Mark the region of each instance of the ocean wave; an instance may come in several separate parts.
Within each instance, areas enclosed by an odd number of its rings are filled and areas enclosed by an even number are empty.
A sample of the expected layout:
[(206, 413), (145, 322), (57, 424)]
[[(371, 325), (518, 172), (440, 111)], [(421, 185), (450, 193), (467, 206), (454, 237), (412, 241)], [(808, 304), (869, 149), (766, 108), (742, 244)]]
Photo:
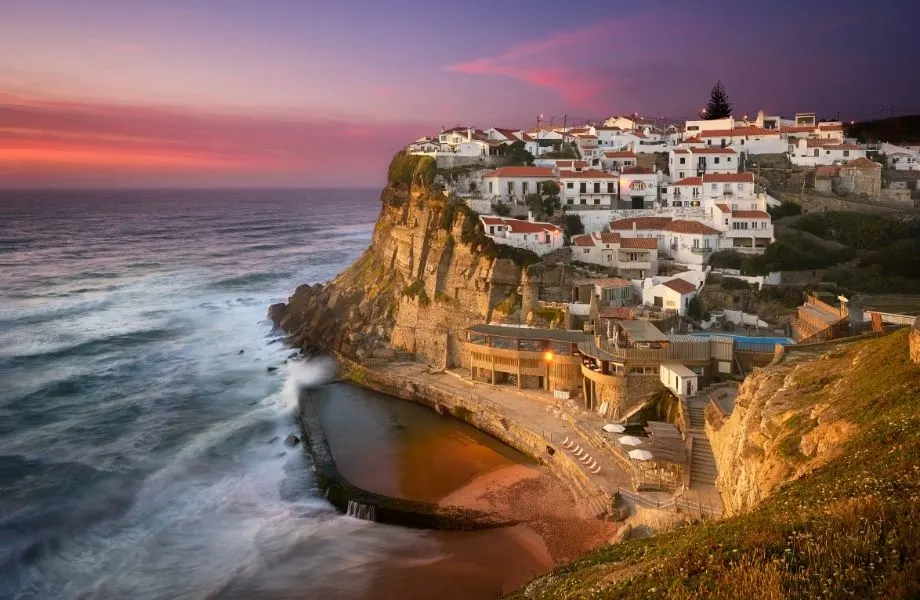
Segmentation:
[[(66, 307), (46, 310), (39, 312), (10, 317), (5, 319), (0, 319), (0, 327), (32, 326), (74, 317), (89, 313), (105, 310), (111, 307), (116, 303), (113, 299), (102, 299), (97, 301), (81, 302), (75, 305)], [(50, 298), (51, 294), (46, 293), (42, 294), (7, 294), (6, 297), (12, 299), (23, 299), (28, 300), (37, 299), (46, 300)], [(67, 297), (62, 294), (57, 297)], [(75, 296), (78, 292), (72, 292)]]
[(208, 287), (219, 289), (227, 289), (248, 288), (260, 284), (272, 282), (291, 277), (294, 273), (290, 271), (276, 271), (274, 272), (259, 272), (225, 278), (209, 283)]
[(16, 368), (54, 362), (71, 358), (85, 358), (114, 353), (125, 348), (135, 348), (142, 345), (160, 342), (175, 338), (181, 334), (183, 330), (172, 328), (153, 328), (116, 334), (84, 341), (31, 354), (20, 354), (7, 358), (5, 362), (8, 366)]

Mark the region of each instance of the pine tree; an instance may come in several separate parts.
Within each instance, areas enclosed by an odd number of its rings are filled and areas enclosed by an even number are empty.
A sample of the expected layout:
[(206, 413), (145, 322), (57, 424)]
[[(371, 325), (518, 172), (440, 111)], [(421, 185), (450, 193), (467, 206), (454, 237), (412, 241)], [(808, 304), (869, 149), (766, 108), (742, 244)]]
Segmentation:
[(704, 118), (708, 120), (725, 118), (731, 116), (731, 104), (728, 102), (726, 90), (719, 80), (716, 85), (712, 88), (710, 98), (703, 114)]

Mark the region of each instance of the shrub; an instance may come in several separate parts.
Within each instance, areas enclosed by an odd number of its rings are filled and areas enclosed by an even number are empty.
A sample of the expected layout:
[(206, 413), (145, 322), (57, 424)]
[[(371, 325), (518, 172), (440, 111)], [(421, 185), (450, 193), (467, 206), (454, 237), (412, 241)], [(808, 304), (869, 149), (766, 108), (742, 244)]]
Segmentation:
[(507, 203), (500, 201), (496, 201), (491, 204), (493, 213), (500, 216), (506, 216), (510, 215), (511, 211), (510, 207)]
[(802, 213), (802, 209), (799, 204), (792, 202), (783, 202), (780, 206), (768, 208), (768, 212), (773, 220), (775, 220), (786, 217), (799, 215)]
[(575, 214), (566, 214), (563, 218), (563, 226), (564, 234), (569, 238), (576, 235), (584, 234), (584, 226), (579, 216)]
[(713, 252), (710, 257), (709, 264), (714, 268), (736, 269), (741, 270), (744, 260), (744, 256), (739, 253), (732, 250), (720, 250), (722, 251)]

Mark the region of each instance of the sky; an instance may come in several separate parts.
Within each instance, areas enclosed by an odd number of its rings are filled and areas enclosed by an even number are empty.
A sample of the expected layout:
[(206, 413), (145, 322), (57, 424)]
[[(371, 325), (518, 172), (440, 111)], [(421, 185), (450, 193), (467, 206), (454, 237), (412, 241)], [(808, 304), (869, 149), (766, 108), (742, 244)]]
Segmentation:
[(384, 183), (387, 162), (405, 143), (454, 125), (528, 127), (538, 118), (583, 121), (627, 113), (676, 119), (691, 118), (702, 108), (714, 83), (721, 79), (737, 114), (815, 112), (826, 118), (861, 119), (884, 115), (920, 113), (920, 84), (916, 79), (918, 1), (778, 0), (756, 2), (711, 0), (705, 2), (592, 0), (464, 0), (460, 2), (397, 0), (0, 0), (0, 187), (294, 187), (377, 187)]

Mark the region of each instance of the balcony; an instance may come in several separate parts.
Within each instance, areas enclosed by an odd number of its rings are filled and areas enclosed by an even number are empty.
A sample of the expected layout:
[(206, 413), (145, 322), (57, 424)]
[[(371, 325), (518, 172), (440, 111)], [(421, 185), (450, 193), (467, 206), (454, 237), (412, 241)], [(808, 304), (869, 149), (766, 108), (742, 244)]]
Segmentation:
[(708, 247), (692, 247), (691, 252), (695, 254), (703, 254), (703, 255), (712, 253), (715, 249)]

